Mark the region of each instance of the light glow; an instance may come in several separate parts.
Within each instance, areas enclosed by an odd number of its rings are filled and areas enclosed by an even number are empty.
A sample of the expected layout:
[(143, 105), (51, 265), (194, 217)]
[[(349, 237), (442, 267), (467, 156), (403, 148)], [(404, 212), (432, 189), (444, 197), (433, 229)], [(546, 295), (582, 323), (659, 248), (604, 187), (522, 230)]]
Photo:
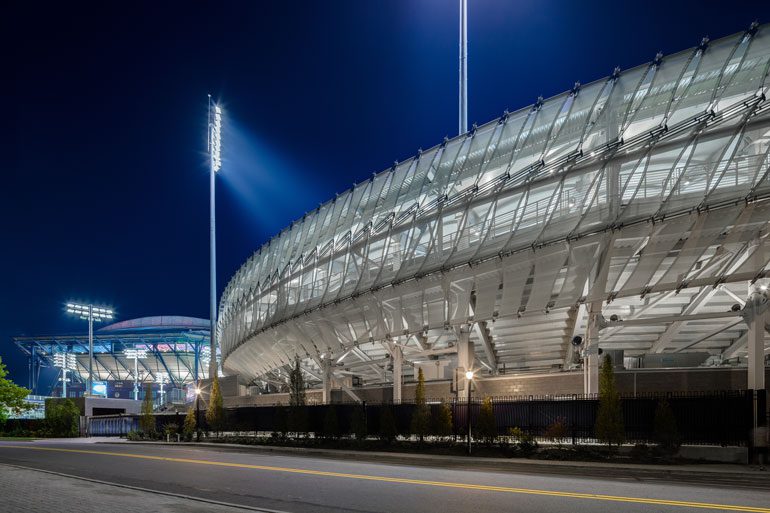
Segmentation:
[(221, 133), (222, 111), (219, 105), (214, 105), (214, 117), (211, 132), (211, 165), (214, 172), (221, 170)]
[(466, 379), (468, 380), (472, 380), (474, 377), (474, 372), (472, 371), (467, 371), (465, 374)]

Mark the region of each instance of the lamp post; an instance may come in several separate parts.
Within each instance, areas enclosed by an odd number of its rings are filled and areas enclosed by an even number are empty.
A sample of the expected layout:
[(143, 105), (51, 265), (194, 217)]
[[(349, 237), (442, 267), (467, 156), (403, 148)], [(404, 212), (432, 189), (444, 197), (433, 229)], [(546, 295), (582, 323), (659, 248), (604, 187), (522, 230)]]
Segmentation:
[(126, 358), (134, 360), (134, 371), (133, 375), (134, 379), (134, 386), (133, 391), (134, 401), (138, 400), (138, 394), (139, 390), (138, 385), (138, 360), (146, 358), (147, 354), (146, 349), (126, 349), (123, 353)]
[(472, 383), (474, 376), (474, 371), (467, 371), (465, 375), (468, 385), (467, 408), (467, 452), (469, 456), (472, 451), (471, 424), (471, 391)]
[(196, 441), (200, 443), (200, 400), (201, 390), (199, 386), (200, 385), (196, 385), (195, 391), (196, 399)]
[(158, 372), (155, 377), (155, 381), (160, 384), (159, 385), (160, 403), (159, 408), (165, 405), (164, 399), (165, 393), (164, 386), (168, 377), (168, 374), (164, 372)]
[(210, 324), (210, 340), (211, 360), (209, 364), (209, 378), (213, 378), (217, 373), (216, 350), (216, 234), (215, 211), (215, 175), (221, 168), (221, 140), (222, 108), (217, 104), (213, 104), (213, 118), (211, 107), (211, 97), (209, 93), (209, 118), (208, 122), (209, 132), (210, 174)]
[(62, 373), (62, 398), (67, 398), (67, 375), (68, 371), (75, 371), (77, 366), (75, 354), (63, 352), (65, 353), (54, 353), (54, 366), (61, 369)]
[(79, 316), (80, 319), (88, 321), (89, 353), (88, 374), (86, 395), (91, 395), (91, 391), (93, 375), (93, 322), (100, 322), (113, 318), (113, 310), (109, 308), (95, 306), (91, 304), (66, 303), (67, 313)]

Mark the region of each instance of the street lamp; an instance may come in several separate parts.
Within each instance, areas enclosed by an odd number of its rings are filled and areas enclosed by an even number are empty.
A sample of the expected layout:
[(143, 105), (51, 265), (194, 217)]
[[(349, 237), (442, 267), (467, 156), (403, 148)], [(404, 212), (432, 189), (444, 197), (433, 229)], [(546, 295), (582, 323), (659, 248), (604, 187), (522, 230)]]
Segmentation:
[(209, 93), (209, 118), (208, 122), (209, 132), (210, 174), (210, 348), (212, 357), (209, 363), (209, 377), (213, 378), (216, 374), (217, 365), (216, 360), (216, 234), (215, 211), (215, 175), (221, 168), (222, 163), (221, 156), (221, 143), (222, 109), (218, 104), (213, 104), (213, 118), (212, 111), (211, 95)]
[(168, 374), (164, 372), (158, 372), (155, 377), (155, 381), (159, 384), (160, 404), (161, 408), (165, 404), (164, 399), (165, 389), (164, 391), (164, 386), (166, 383), (168, 378)]
[(472, 446), (471, 429), (471, 391), (472, 383), (474, 376), (474, 372), (469, 370), (465, 374), (468, 386), (467, 409), (467, 451), (470, 456), (471, 453)]
[(67, 375), (68, 371), (75, 371), (77, 367), (76, 355), (72, 353), (63, 353), (54, 353), (54, 366), (61, 369), (62, 373), (62, 398), (67, 398), (67, 393), (66, 387), (67, 381)]
[(89, 353), (88, 374), (86, 395), (91, 395), (91, 391), (93, 375), (93, 323), (112, 319), (114, 313), (112, 309), (103, 307), (98, 307), (91, 304), (85, 305), (86, 304), (66, 303), (67, 313), (78, 316), (81, 320), (87, 320), (89, 328), (88, 334), (89, 340)]
[(134, 371), (133, 375), (134, 379), (134, 386), (133, 390), (134, 400), (138, 400), (138, 394), (139, 390), (138, 385), (138, 360), (143, 359), (147, 357), (147, 353), (146, 349), (137, 349), (125, 349), (123, 353), (126, 358), (134, 360)]
[(197, 384), (195, 389), (196, 401), (196, 441), (200, 443), (200, 401), (201, 389)]

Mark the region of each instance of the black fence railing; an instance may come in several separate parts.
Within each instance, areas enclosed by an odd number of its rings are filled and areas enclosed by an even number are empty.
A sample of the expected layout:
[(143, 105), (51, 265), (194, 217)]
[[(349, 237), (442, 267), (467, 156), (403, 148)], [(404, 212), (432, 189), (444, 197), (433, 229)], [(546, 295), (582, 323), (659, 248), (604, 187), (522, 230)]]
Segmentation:
[[(675, 417), (679, 439), (685, 444), (746, 445), (753, 431), (753, 391), (725, 391), (705, 393), (648, 394), (642, 396), (622, 398), (621, 404), (627, 441), (634, 443), (655, 443), (655, 411), (660, 400), (667, 400)], [(595, 441), (595, 426), (599, 403), (598, 399), (579, 396), (569, 396), (556, 399), (541, 397), (511, 399), (499, 398), (493, 399), (493, 409), (498, 435), (507, 436), (511, 428), (516, 428), (537, 439), (546, 439), (546, 431), (557, 421), (566, 427), (566, 440), (576, 441)], [(408, 436), (415, 405), (410, 403), (392, 404), (363, 404), (312, 405), (304, 407), (304, 425), (308, 432), (320, 434), (324, 432), (324, 423), (329, 408), (334, 408), (340, 434), (351, 433), (351, 420), (357, 410), (363, 410), (367, 433), (374, 437), (379, 433), (383, 407), (391, 410), (399, 433)], [(227, 410), (224, 431), (255, 434), (278, 431), (291, 431), (289, 407), (283, 406), (254, 406)], [(139, 424), (134, 420), (126, 421), (133, 416), (92, 417), (89, 431), (93, 435), (124, 435)], [(467, 419), (470, 412), (472, 426), (478, 422), (481, 399), (471, 401), (470, 408), (465, 400), (448, 403), (452, 411), (452, 429), (454, 434), (463, 435), (467, 428)], [(184, 414), (157, 414), (156, 419), (159, 430), (171, 423), (182, 426)], [(440, 403), (430, 401), (431, 418), (437, 419)], [(766, 411), (765, 395), (760, 392), (757, 411)], [(205, 414), (201, 411), (201, 422), (205, 430)]]

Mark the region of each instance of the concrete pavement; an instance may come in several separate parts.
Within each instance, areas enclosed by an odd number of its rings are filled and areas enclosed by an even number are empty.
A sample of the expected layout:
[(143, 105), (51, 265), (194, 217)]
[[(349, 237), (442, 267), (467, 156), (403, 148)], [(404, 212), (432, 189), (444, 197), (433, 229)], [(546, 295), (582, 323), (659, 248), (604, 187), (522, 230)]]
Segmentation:
[(159, 493), (78, 478), (67, 477), (62, 475), (0, 464), (0, 513), (48, 513), (56, 511), (77, 511), (81, 513), (104, 513), (108, 511), (118, 511), (122, 513), (235, 513), (246, 511), (241, 507), (230, 507), (179, 496), (172, 496)]
[(598, 477), (534, 474), (365, 462), (351, 458), (343, 460), (240, 450), (224, 450), (208, 447), (37, 443), (1, 443), (0, 462), (32, 467), (234, 504), (298, 513), (343, 511), (376, 512), (466, 513), (470, 511), (508, 511), (540, 513), (562, 511), (581, 513), (695, 511), (714, 510), (770, 513), (770, 489), (753, 489), (734, 486), (652, 481), (608, 475)]

